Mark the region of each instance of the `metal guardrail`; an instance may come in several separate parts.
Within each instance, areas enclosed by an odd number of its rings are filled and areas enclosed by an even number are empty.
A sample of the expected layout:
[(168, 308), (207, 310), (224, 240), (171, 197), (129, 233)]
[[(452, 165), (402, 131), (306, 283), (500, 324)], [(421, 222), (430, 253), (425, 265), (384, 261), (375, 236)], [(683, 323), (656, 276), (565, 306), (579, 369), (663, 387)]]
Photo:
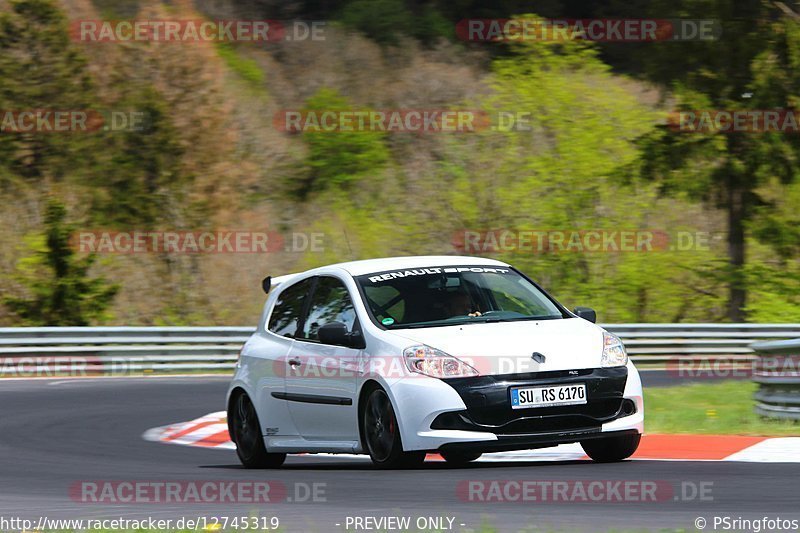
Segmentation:
[(752, 348), (756, 353), (758, 358), (753, 370), (753, 380), (759, 387), (755, 395), (756, 406), (755, 411), (760, 415), (773, 418), (800, 420), (800, 339), (753, 343)]
[[(34, 328), (0, 328), (0, 376), (27, 375), (46, 375), (60, 364), (77, 366), (89, 373), (137, 373), (186, 371), (193, 372), (231, 370), (234, 366), (241, 346), (253, 332), (253, 327), (38, 327)], [(634, 361), (642, 367), (711, 361), (750, 369), (756, 359), (751, 345), (758, 340), (800, 338), (800, 324), (604, 324), (605, 328), (621, 337)]]
[(255, 329), (250, 327), (38, 327), (34, 328), (0, 328), (0, 376), (11, 377), (74, 375), (138, 375), (151, 373), (228, 371), (234, 367), (239, 350)]
[(703, 323), (687, 324), (631, 323), (629, 324), (601, 324), (604, 328), (618, 335), (623, 341), (631, 358), (640, 367), (654, 366), (661, 367), (665, 366), (679, 368), (681, 364), (686, 364), (688, 368), (702, 369), (702, 363), (720, 364), (749, 371), (757, 359), (751, 346), (756, 341), (796, 338), (800, 336), (800, 324), (715, 324)]

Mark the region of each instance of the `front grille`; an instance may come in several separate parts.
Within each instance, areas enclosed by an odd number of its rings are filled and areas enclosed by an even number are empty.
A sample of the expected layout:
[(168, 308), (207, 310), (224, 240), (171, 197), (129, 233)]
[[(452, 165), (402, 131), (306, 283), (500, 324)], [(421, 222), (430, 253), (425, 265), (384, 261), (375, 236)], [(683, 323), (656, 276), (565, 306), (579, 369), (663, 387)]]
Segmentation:
[[(456, 390), (467, 407), (466, 411), (445, 413), (436, 418), (431, 426), (432, 429), (459, 429), (490, 432), (500, 435), (511, 435), (556, 432), (596, 428), (606, 422), (632, 413), (629, 405), (623, 405), (623, 396), (627, 375), (627, 368), (615, 368), (578, 371), (577, 375), (571, 375), (567, 372), (551, 372), (538, 374), (487, 376), (443, 380)], [(514, 387), (529, 387), (570, 384), (568, 383), (585, 383), (587, 390), (587, 403), (583, 405), (560, 406), (512, 410), (510, 403), (510, 389)]]

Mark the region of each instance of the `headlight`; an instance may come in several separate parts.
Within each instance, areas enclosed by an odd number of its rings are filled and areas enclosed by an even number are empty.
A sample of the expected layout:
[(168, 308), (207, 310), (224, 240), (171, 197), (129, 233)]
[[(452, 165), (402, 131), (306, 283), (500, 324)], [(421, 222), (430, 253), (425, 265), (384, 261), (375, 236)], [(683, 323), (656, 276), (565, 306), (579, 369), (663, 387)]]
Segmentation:
[(436, 378), (447, 378), (458, 377), (477, 376), (478, 372), (473, 367), (462, 361), (440, 350), (424, 345), (417, 345), (406, 348), (403, 353), (406, 364), (410, 371)]
[(601, 361), (601, 367), (612, 367), (625, 366), (629, 360), (624, 346), (622, 342), (617, 336), (607, 332), (603, 332), (603, 339), (604, 343)]

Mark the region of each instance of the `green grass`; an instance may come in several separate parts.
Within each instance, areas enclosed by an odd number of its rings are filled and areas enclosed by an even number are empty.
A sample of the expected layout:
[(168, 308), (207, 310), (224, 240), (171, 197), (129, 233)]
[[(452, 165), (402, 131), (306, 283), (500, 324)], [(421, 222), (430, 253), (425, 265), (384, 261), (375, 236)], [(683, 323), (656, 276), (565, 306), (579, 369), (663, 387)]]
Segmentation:
[(664, 388), (645, 388), (645, 432), (651, 433), (724, 434), (778, 436), (800, 436), (800, 423), (766, 419), (755, 414), (753, 396), (757, 388), (756, 384), (744, 381), (727, 381), (722, 383), (698, 384)]

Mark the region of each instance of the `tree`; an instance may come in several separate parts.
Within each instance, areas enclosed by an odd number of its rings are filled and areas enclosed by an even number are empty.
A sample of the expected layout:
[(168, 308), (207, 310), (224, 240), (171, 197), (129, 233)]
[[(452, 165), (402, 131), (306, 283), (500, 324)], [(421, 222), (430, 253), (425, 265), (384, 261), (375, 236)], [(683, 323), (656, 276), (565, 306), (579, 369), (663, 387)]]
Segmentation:
[(354, 0), (344, 5), (339, 18), (344, 25), (357, 30), (378, 43), (396, 45), (401, 38), (411, 36), (428, 45), (432, 44), (440, 38), (453, 38), (453, 23), (444, 18), (434, 4), (414, 5), (414, 2), (405, 2), (401, 0)]
[[(693, 221), (681, 220), (681, 213), (691, 212), (688, 202), (655, 197), (655, 187), (649, 183), (620, 184), (618, 176), (639, 157), (636, 139), (653, 131), (659, 113), (639, 99), (640, 86), (612, 73), (609, 67), (599, 60), (596, 46), (575, 42), (551, 43), (530, 41), (510, 45), (510, 55), (493, 60), (492, 92), (484, 101), (492, 117), (504, 113), (516, 118), (516, 127), (507, 132), (488, 131), (468, 140), (469, 153), (446, 157), (450, 199), (455, 213), (449, 215), (473, 229), (550, 230), (605, 230), (609, 236), (620, 230), (668, 230), (673, 238), (678, 231), (698, 231)], [(522, 247), (504, 252), (507, 259), (531, 274), (565, 303), (597, 305), (604, 321), (675, 321), (704, 319), (717, 304), (716, 287), (704, 278), (707, 265), (715, 260), (714, 250), (698, 250), (691, 253), (663, 249), (646, 252), (577, 251), (556, 253), (535, 253)]]
[[(647, 77), (671, 88), (681, 110), (756, 110), (796, 108), (800, 94), (800, 79), (796, 74), (800, 42), (797, 17), (785, 15), (774, 5), (758, 0), (737, 1), (721, 0), (714, 1), (686, 0), (680, 2), (654, 2), (653, 14), (666, 7), (682, 12), (686, 18), (721, 20), (722, 34), (718, 41), (674, 43), (652, 43), (642, 64)], [(641, 170), (644, 176), (659, 183), (665, 195), (688, 194), (726, 212), (728, 266), (723, 275), (728, 285), (727, 318), (734, 322), (746, 321), (748, 282), (746, 273), (748, 229), (754, 225), (763, 227), (760, 218), (769, 202), (764, 193), (765, 187), (786, 185), (796, 179), (800, 142), (796, 134), (771, 133), (717, 132), (687, 133), (663, 128), (642, 138), (643, 156)]]
[[(12, 0), (9, 9), (0, 11), (0, 110), (13, 112), (37, 110), (79, 111), (87, 109), (91, 102), (92, 86), (85, 59), (70, 41), (66, 18), (56, 4), (50, 0)], [(3, 173), (33, 181), (48, 177), (60, 178), (88, 159), (90, 140), (86, 133), (58, 134), (25, 133), (0, 133), (0, 179)]]
[[(311, 128), (301, 134), (308, 147), (308, 155), (307, 160), (308, 174), (294, 183), (295, 191), (299, 197), (304, 198), (313, 190), (321, 190), (331, 187), (344, 187), (361, 178), (368, 172), (375, 172), (385, 165), (389, 158), (389, 152), (383, 141), (384, 134), (380, 132), (366, 131), (315, 131)], [(318, 117), (326, 111), (341, 111), (352, 110), (347, 101), (334, 90), (323, 88), (308, 100), (303, 111), (312, 113)]]
[(28, 296), (6, 296), (3, 301), (7, 308), (20, 319), (23, 325), (34, 326), (85, 326), (102, 318), (118, 290), (118, 286), (100, 277), (90, 277), (89, 272), (95, 261), (94, 255), (88, 255), (82, 258), (77, 257), (69, 240), (76, 226), (65, 222), (66, 214), (65, 206), (57, 201), (50, 201), (46, 207), (45, 233), (28, 240), (34, 253), (18, 262), (16, 280), (27, 289)]
[(118, 104), (121, 108), (134, 109), (142, 118), (141, 124), (120, 132), (109, 132), (105, 135), (107, 158), (100, 163), (103, 172), (96, 172), (93, 205), (93, 214), (96, 222), (124, 227), (151, 227), (156, 223), (169, 217), (170, 210), (177, 210), (173, 196), (181, 196), (181, 187), (191, 180), (181, 169), (181, 157), (184, 152), (177, 132), (170, 119), (168, 108), (162, 96), (152, 87), (144, 87)]
[[(656, 187), (653, 183), (618, 184), (615, 177), (638, 158), (637, 138), (651, 131), (660, 115), (638, 97), (642, 86), (615, 74), (597, 57), (596, 47), (589, 44), (528, 42), (510, 46), (509, 55), (496, 58), (485, 84), (491, 91), (453, 107), (462, 110), (484, 110), (489, 117), (514, 117), (517, 126), (506, 130), (496, 119), (491, 127), (475, 133), (412, 135), (388, 134), (395, 164), (363, 181), (343, 198), (329, 192), (312, 202), (319, 230), (342, 236), (340, 249), (326, 249), (326, 255), (308, 254), (313, 266), (354, 256), (374, 256), (454, 253), (453, 242), (466, 231), (567, 231), (606, 230), (610, 236), (620, 230), (700, 230), (694, 223), (681, 220), (687, 212), (695, 214), (700, 210), (684, 202), (656, 197)], [(562, 301), (570, 305), (595, 305), (603, 321), (703, 321), (721, 306), (717, 283), (704, 277), (706, 268), (718, 257), (712, 249), (688, 252), (664, 250), (649, 252), (572, 251), (557, 253), (531, 251), (523, 246), (516, 249), (466, 249), (470, 255), (498, 255), (534, 277)], [(397, 157), (398, 147), (405, 148), (406, 158)]]

